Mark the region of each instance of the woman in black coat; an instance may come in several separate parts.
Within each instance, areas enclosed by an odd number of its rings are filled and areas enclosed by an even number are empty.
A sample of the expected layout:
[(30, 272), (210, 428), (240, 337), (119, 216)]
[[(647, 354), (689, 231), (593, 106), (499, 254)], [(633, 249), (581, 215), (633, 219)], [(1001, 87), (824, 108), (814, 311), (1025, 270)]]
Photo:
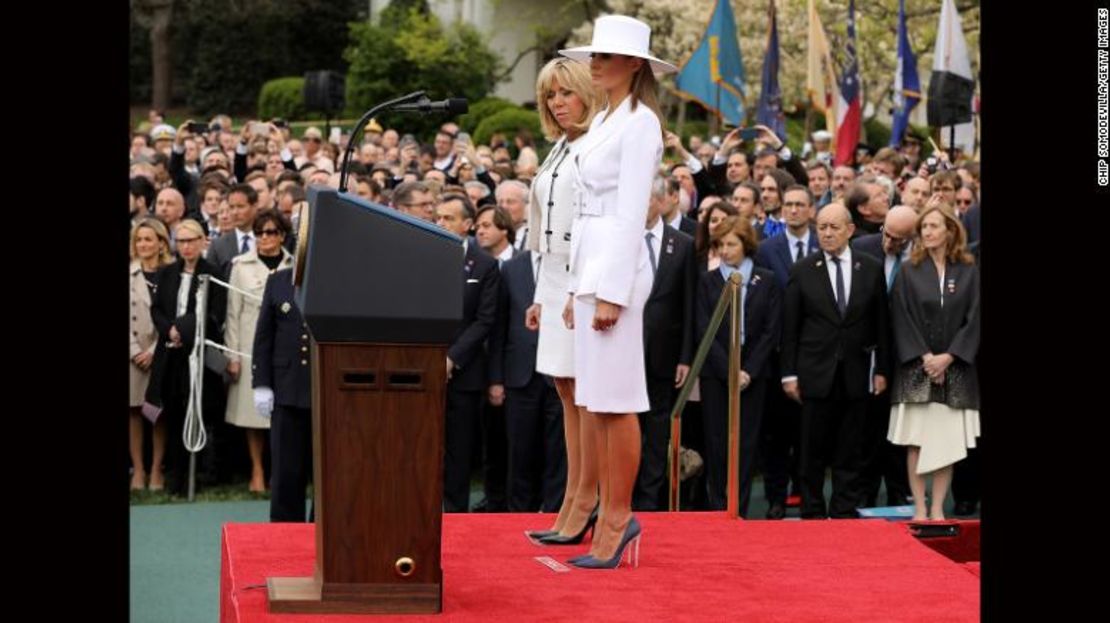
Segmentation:
[[(713, 246), (720, 260), (720, 267), (700, 275), (696, 296), (695, 309), (696, 336), (699, 343), (707, 331), (711, 315), (730, 275), (738, 271), (742, 276), (741, 355), (739, 381), (741, 392), (739, 513), (744, 517), (747, 513), (764, 404), (771, 368), (769, 359), (781, 337), (782, 297), (772, 271), (754, 266), (753, 258), (758, 246), (757, 236), (749, 220), (738, 216), (730, 216), (717, 225), (712, 234)], [(727, 314), (718, 330), (699, 378), (703, 409), (708, 499), (709, 509), (725, 509), (726, 503), (728, 440), (728, 372), (729, 324)]]
[[(938, 200), (927, 205), (918, 220), (916, 237), (910, 261), (896, 274), (891, 295), (891, 316), (898, 361), (892, 387), (892, 409), (888, 438), (892, 443), (908, 446), (908, 473), (915, 506), (914, 520), (944, 520), (943, 508), (955, 463), (967, 456), (967, 449), (975, 447), (979, 431), (979, 395), (975, 362), (979, 341), (979, 274), (972, 255), (967, 250), (965, 231), (951, 206)], [(925, 476), (933, 474), (931, 502), (926, 515)]]
[[(193, 348), (196, 336), (196, 299), (199, 283), (197, 277), (205, 274), (220, 278), (220, 270), (201, 256), (206, 240), (203, 228), (194, 220), (186, 219), (176, 225), (175, 236), (179, 260), (161, 269), (157, 294), (151, 309), (152, 318), (159, 335), (146, 396), (146, 408), (161, 412), (159, 418), (165, 418), (169, 442), (167, 449), (167, 487), (172, 494), (180, 495), (186, 491), (188, 458), (182, 443), (182, 435), (189, 394), (189, 355)], [(223, 287), (210, 285), (206, 317), (206, 335), (217, 341), (222, 334), (226, 300)], [(225, 391), (222, 377), (206, 369), (202, 407), (207, 421), (214, 417), (222, 419), (222, 404)]]

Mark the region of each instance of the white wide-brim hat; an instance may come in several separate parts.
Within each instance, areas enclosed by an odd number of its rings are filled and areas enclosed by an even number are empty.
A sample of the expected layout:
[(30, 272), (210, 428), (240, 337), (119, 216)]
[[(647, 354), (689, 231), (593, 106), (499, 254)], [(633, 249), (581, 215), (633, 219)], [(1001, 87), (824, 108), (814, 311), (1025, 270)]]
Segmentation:
[(591, 45), (559, 50), (560, 54), (578, 62), (589, 63), (591, 55), (595, 53), (606, 53), (626, 55), (641, 58), (649, 62), (654, 73), (659, 74), (677, 72), (677, 67), (667, 62), (654, 57), (649, 52), (650, 47), (651, 29), (649, 25), (639, 20), (623, 15), (600, 16), (595, 22)]

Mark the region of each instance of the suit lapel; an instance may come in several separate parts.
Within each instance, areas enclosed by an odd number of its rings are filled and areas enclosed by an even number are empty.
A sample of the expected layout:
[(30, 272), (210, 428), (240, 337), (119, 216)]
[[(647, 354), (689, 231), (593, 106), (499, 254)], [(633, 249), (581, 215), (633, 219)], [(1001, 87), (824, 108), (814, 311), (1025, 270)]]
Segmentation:
[(784, 234), (782, 238), (783, 244), (778, 246), (778, 251), (783, 262), (787, 269), (788, 274), (794, 262), (790, 247), (789, 239)]
[[(665, 267), (669, 269), (673, 262), (674, 233), (664, 226), (660, 249), (657, 259), (657, 266), (653, 281), (652, 289), (649, 298), (655, 297), (659, 289), (659, 285), (663, 278)], [(670, 254), (667, 252), (668, 246), (673, 251)]]
[(834, 318), (840, 318), (836, 301), (836, 297), (834, 288), (829, 277), (827, 262), (824, 252), (817, 253), (817, 258), (813, 265), (816, 269), (816, 274), (820, 281), (821, 287), (825, 294), (825, 297)]
[(743, 314), (742, 321), (747, 328), (748, 324), (749, 312), (753, 305), (753, 300), (761, 296), (763, 291), (763, 287), (762, 283), (763, 279), (754, 269), (750, 280), (748, 284), (743, 307)]
[[(630, 103), (630, 96), (627, 96), (608, 118), (591, 129), (586, 135), (589, 141), (575, 157), (575, 161), (580, 164), (585, 161), (589, 154), (604, 143), (612, 136), (616, 134), (624, 125), (631, 112)], [(599, 118), (603, 118), (607, 111), (603, 110), (598, 113)]]
[(853, 254), (852, 276), (848, 304), (845, 315), (845, 319), (851, 317), (860, 304), (861, 290), (862, 286), (861, 283), (871, 272), (862, 268), (862, 263), (857, 256)]

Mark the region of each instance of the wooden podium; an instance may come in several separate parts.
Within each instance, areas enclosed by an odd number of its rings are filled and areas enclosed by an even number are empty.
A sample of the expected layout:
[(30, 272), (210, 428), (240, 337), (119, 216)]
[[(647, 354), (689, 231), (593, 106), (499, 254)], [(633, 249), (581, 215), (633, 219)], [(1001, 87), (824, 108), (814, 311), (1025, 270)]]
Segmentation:
[(270, 611), (288, 613), (439, 613), (442, 601), (441, 538), (446, 370), (446, 349), (462, 317), (462, 239), (432, 225), (332, 189), (311, 188), (308, 209), (301, 215), (295, 276), (297, 301), (312, 335), (313, 436), (315, 504), (316, 563), (313, 577), (269, 578), (267, 582)]

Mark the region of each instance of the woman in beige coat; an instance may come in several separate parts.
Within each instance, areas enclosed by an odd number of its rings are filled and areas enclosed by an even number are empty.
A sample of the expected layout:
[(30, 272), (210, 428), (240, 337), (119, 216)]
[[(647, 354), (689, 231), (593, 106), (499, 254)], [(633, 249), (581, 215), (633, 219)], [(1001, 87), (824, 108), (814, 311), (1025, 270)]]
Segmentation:
[[(259, 213), (254, 222), (253, 228), (257, 242), (256, 249), (233, 258), (229, 282), (232, 287), (253, 294), (258, 298), (248, 297), (233, 289), (228, 292), (227, 317), (225, 327), (225, 344), (231, 350), (249, 355), (252, 349), (262, 294), (268, 277), (277, 270), (293, 267), (293, 256), (281, 246), (292, 227), (280, 212), (269, 209)], [(229, 352), (228, 372), (231, 377), (225, 421), (233, 425), (245, 428), (252, 466), (251, 492), (265, 491), (265, 479), (262, 459), (264, 443), (271, 420), (258, 416), (254, 406), (250, 364), (244, 366), (239, 356)]]
[[(131, 485), (131, 490), (142, 490), (146, 485), (146, 472), (143, 461), (143, 419), (141, 409), (150, 378), (150, 370), (157, 341), (158, 334), (151, 317), (151, 303), (157, 288), (159, 269), (163, 266), (173, 263), (168, 234), (163, 224), (155, 218), (144, 218), (132, 229), (130, 241), (130, 296), (131, 306), (130, 335), (130, 387), (129, 448), (133, 467)], [(161, 420), (153, 429), (153, 450), (150, 483), (151, 490), (163, 489), (162, 463), (166, 442), (165, 423)]]

